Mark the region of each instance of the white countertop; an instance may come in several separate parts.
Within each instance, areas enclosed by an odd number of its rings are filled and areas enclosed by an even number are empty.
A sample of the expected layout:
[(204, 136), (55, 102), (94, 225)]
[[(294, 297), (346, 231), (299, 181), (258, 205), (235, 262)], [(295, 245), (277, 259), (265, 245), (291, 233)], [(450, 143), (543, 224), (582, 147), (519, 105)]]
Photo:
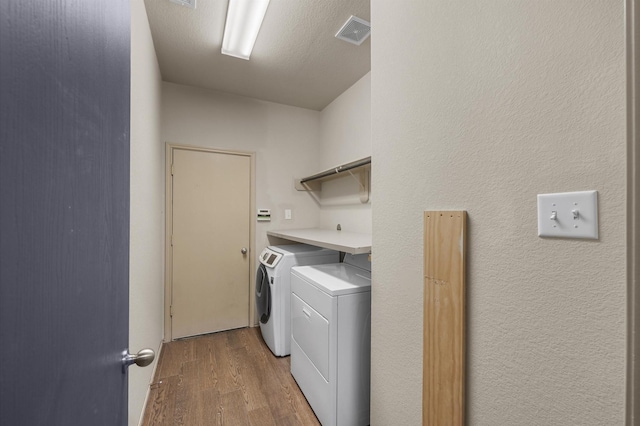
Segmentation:
[(307, 229), (279, 230), (271, 231), (267, 231), (267, 235), (281, 238), (293, 241), (317, 246), (353, 254), (363, 254), (371, 252), (372, 239), (371, 234), (356, 233), (352, 232), (312, 228)]

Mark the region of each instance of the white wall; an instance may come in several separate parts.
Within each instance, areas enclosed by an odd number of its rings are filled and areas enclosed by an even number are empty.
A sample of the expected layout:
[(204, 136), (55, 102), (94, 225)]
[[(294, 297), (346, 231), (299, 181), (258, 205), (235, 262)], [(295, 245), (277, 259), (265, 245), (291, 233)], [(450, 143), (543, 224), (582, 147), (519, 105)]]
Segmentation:
[(321, 111), (320, 169), (325, 169), (348, 162), (370, 156), (371, 152), (371, 73), (368, 73), (359, 80)]
[[(325, 170), (338, 165), (371, 156), (371, 74), (368, 73), (321, 111), (320, 138), (320, 162), (318, 171)], [(324, 182), (319, 196), (320, 208), (320, 228), (335, 229), (338, 223), (343, 230), (370, 234), (372, 229), (371, 210), (371, 202), (361, 203), (359, 197), (359, 183), (352, 177), (348, 175), (341, 178)], [(371, 188), (370, 201), (373, 197), (374, 188)]]
[[(160, 129), (161, 78), (143, 0), (131, 0), (131, 94), (130, 227), (130, 310), (129, 351), (134, 353), (143, 348), (159, 349), (163, 337), (164, 248), (164, 148), (161, 142)], [(129, 425), (137, 425), (141, 416), (144, 402), (155, 363), (145, 368), (133, 367), (129, 368)]]
[[(372, 363), (372, 425), (421, 424), (423, 267), (422, 211), (434, 209), (466, 209), (469, 214), (467, 293), (468, 310), (467, 423), (474, 425), (587, 425), (624, 424), (626, 291), (625, 264), (626, 155), (624, 2), (611, 0), (501, 1), (454, 2), (447, 0), (393, 2), (372, 0), (372, 18), (376, 35), (372, 47), (372, 82), (373, 185), (376, 195), (373, 212)], [(537, 238), (536, 194), (591, 189), (599, 190), (600, 241), (545, 239)]]
[[(256, 208), (271, 208), (272, 221), (256, 223), (256, 257), (268, 243), (266, 233), (269, 229), (285, 229), (317, 227), (319, 223), (318, 205), (309, 194), (294, 190), (294, 179), (308, 175), (318, 169), (320, 122), (320, 112), (190, 87), (163, 82), (162, 135), (163, 140), (173, 144), (188, 145), (256, 152)], [(284, 220), (284, 209), (292, 209), (292, 220)]]

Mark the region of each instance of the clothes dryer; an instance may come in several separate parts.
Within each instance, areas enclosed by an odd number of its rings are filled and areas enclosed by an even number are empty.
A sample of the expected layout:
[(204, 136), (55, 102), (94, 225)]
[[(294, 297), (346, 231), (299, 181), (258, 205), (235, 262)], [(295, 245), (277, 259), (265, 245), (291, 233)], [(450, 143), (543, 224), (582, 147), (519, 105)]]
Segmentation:
[(259, 258), (260, 265), (257, 271), (255, 294), (259, 324), (264, 341), (273, 353), (277, 356), (285, 356), (290, 354), (291, 341), (290, 314), (290, 275), (291, 267), (299, 265), (309, 265), (334, 263), (339, 261), (339, 253), (336, 251), (304, 244), (293, 244), (289, 245), (269, 246), (262, 251)]
[(344, 263), (293, 267), (291, 274), (291, 311), (292, 327), (291, 350), (291, 372), (322, 425), (327, 426), (357, 426), (369, 424), (370, 400), (370, 370), (371, 284), (370, 263), (366, 255), (345, 255)]

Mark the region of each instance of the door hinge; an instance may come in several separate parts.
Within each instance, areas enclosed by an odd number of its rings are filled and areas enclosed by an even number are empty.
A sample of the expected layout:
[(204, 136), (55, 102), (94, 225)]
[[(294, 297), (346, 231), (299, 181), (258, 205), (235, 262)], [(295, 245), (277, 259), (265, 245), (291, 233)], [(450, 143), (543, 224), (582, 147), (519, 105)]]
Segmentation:
[(171, 164), (171, 174), (173, 177), (174, 173), (174, 166), (175, 165)]
[(173, 248), (173, 234), (172, 234), (170, 239), (171, 241), (171, 245)]
[(170, 305), (170, 317), (174, 316), (173, 315), (173, 307), (174, 306)]

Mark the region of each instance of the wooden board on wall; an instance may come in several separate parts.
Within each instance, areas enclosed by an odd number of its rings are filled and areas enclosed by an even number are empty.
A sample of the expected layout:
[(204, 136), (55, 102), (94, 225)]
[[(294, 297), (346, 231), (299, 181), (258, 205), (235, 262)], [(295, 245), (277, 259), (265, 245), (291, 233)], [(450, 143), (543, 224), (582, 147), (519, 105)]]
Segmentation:
[(464, 425), (465, 341), (465, 257), (466, 235), (466, 211), (424, 211), (424, 280), (423, 393), (423, 425)]

